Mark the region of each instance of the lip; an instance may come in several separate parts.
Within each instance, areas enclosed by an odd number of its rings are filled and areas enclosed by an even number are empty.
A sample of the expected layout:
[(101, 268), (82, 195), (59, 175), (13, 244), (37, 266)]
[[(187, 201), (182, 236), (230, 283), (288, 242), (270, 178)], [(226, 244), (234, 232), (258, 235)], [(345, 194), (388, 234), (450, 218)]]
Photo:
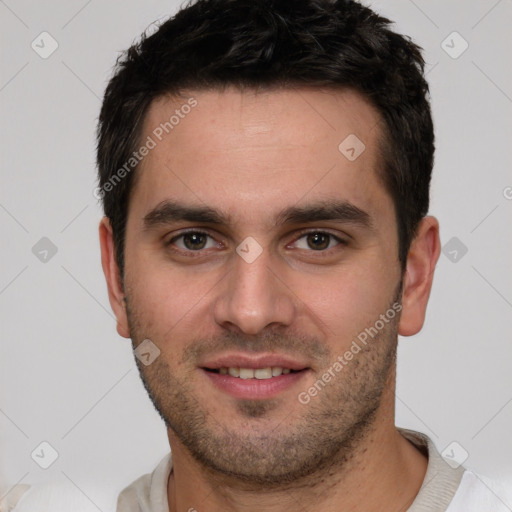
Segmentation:
[(209, 360), (199, 365), (202, 368), (207, 368), (213, 370), (217, 370), (222, 367), (237, 367), (255, 369), (269, 367), (277, 367), (288, 368), (297, 371), (309, 368), (307, 364), (285, 355), (273, 354), (266, 354), (255, 357), (244, 354), (226, 354)]
[[(282, 354), (262, 354), (257, 356), (240, 353), (232, 353), (215, 357), (200, 364), (200, 371), (218, 389), (235, 398), (260, 400), (273, 398), (296, 384), (308, 374), (310, 369), (306, 363)], [(234, 367), (255, 369), (259, 368), (276, 367), (288, 368), (294, 372), (266, 379), (244, 379), (214, 372), (208, 370), (217, 370), (222, 367), (226, 368)]]
[(202, 367), (200, 371), (214, 384), (216, 388), (238, 399), (257, 400), (270, 399), (289, 389), (303, 379), (305, 375), (309, 374), (309, 368), (304, 370), (278, 376), (267, 379), (243, 379), (209, 371)]

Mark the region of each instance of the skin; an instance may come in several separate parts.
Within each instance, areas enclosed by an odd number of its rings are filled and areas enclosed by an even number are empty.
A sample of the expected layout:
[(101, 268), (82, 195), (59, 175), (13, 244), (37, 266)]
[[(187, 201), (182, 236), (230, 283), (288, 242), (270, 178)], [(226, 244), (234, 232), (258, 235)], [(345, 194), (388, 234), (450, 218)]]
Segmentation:
[[(412, 336), (422, 328), (440, 246), (438, 221), (432, 217), (425, 217), (411, 246), (404, 275), (400, 270), (396, 217), (393, 204), (379, 177), (381, 128), (378, 112), (357, 93), (347, 90), (292, 89), (254, 92), (229, 88), (223, 91), (189, 91), (180, 98), (167, 97), (154, 100), (145, 120), (142, 141), (192, 95), (199, 104), (146, 156), (138, 170), (127, 218), (124, 283), (120, 281), (109, 220), (100, 222), (102, 261), (119, 334), (133, 340), (134, 347), (148, 337), (162, 351), (149, 367), (138, 363), (145, 386), (167, 425), (174, 466), (168, 485), (169, 510), (209, 512), (267, 510), (377, 511), (406, 510), (420, 489), (428, 459), (397, 432), (394, 423), (395, 363), (397, 335)], [(205, 358), (231, 352), (292, 354), (310, 368), (297, 383), (269, 400), (239, 400), (212, 386), (200, 366)], [(369, 214), (370, 227), (347, 221), (327, 220), (276, 225), (277, 216), (285, 207), (304, 206), (327, 200), (347, 201)], [(298, 394), (310, 388), (349, 347), (358, 334), (375, 323), (395, 303), (401, 303), (402, 311), (307, 404), (299, 403)], [(231, 217), (222, 225), (185, 221), (144, 224), (145, 216), (168, 199), (213, 208)], [(350, 134), (356, 134), (367, 148), (355, 161), (348, 161), (337, 146)], [(251, 264), (243, 260), (235, 250), (246, 237), (254, 237), (263, 251)], [(188, 227), (212, 236), (194, 240), (208, 244), (199, 251), (178, 236)], [(303, 231), (331, 234), (347, 242), (339, 245), (331, 237), (321, 249)]]

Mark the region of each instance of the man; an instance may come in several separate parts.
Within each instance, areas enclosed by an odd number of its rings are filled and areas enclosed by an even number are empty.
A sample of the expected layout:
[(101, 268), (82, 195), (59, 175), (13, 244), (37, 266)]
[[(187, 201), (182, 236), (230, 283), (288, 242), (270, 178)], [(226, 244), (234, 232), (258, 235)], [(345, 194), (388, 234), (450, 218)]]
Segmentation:
[(434, 146), (433, 129), (420, 49), (408, 39), (389, 30), (389, 22), (355, 1), (197, 0), (126, 52), (107, 88), (98, 126), (99, 189), (106, 214), (100, 227), (102, 262), (119, 335), (132, 340), (141, 377), (150, 397), (166, 425), (171, 451), (153, 472), (130, 485), (119, 496), (118, 511), (184, 512), (316, 510), (326, 511), (441, 511), (499, 510), (500, 504), (474, 473), (447, 465), (426, 435), (394, 427), (394, 403), (397, 335), (414, 336), (422, 327), (440, 246), (438, 220), (427, 215)]

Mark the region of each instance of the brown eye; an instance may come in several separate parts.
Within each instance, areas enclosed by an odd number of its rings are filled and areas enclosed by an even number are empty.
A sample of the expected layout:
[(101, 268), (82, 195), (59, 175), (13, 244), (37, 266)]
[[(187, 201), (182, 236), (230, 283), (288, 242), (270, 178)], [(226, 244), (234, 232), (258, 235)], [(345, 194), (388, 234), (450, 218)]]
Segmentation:
[(301, 235), (294, 244), (296, 248), (307, 250), (320, 251), (324, 251), (332, 248), (340, 244), (344, 241), (331, 234), (326, 232), (320, 232), (316, 231), (314, 232), (308, 232)]
[(192, 233), (183, 235), (183, 239), (184, 245), (187, 249), (194, 250), (199, 250), (204, 248), (206, 244), (207, 237), (203, 234), (199, 233)]
[(330, 235), (323, 233), (314, 233), (307, 236), (307, 242), (309, 247), (315, 250), (321, 250), (326, 249), (329, 245), (330, 239)]
[(184, 251), (195, 252), (205, 249), (219, 246), (211, 236), (206, 233), (197, 231), (192, 231), (180, 234), (169, 241), (168, 245), (172, 245)]

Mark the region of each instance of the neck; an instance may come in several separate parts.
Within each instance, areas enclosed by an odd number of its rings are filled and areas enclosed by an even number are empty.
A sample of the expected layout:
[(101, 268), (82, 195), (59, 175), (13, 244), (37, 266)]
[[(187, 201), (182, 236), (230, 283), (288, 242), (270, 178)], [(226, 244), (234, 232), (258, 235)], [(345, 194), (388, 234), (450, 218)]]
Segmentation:
[(384, 392), (381, 403), (372, 426), (367, 433), (353, 449), (349, 457), (340, 457), (339, 465), (334, 455), (332, 465), (320, 474), (313, 475), (284, 489), (253, 489), (248, 485), (213, 472), (198, 463), (170, 430), (169, 437), (173, 458), (173, 468), (168, 487), (169, 511), (228, 512), (247, 512), (255, 510), (265, 510), (269, 512), (280, 512), (296, 508), (299, 503), (302, 510), (321, 510), (325, 512), (345, 512), (359, 510), (370, 512), (385, 510), (406, 510), (414, 500), (421, 486), (427, 467), (427, 458), (399, 433), (394, 426), (394, 388), (388, 387)]

